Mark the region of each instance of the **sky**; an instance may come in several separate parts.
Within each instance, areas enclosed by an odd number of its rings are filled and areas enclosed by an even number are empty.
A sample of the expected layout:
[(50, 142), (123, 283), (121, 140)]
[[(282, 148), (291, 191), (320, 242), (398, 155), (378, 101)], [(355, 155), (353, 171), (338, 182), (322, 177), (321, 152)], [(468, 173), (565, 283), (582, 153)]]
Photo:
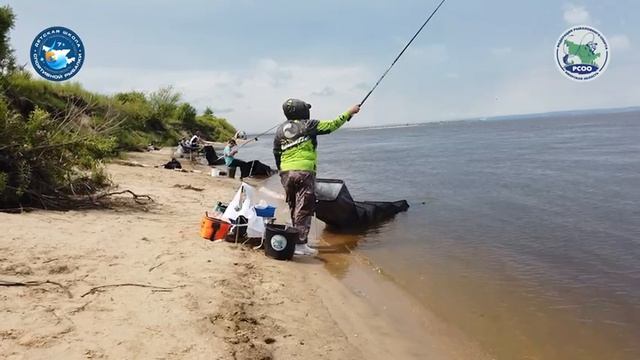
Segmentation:
[[(31, 43), (40, 30), (56, 25), (69, 27), (82, 38), (86, 51), (86, 60), (80, 72), (73, 79), (89, 90), (112, 94), (132, 90), (150, 92), (170, 85), (200, 111), (210, 106), (217, 115), (227, 118), (239, 129), (255, 132), (268, 129), (283, 119), (281, 103), (291, 96), (312, 103), (312, 118), (330, 119), (359, 102), (438, 3), (433, 0), (342, 0), (306, 1), (280, 0), (132, 0), (50, 2), (30, 0), (0, 1), (11, 6), (18, 17), (10, 41), (20, 62), (31, 69), (28, 56)], [(640, 13), (640, 0), (531, 1), (497, 0), (490, 1), (448, 0), (373, 94), (351, 126), (368, 126), (440, 121), (553, 111), (640, 106), (640, 27), (633, 16)], [(575, 82), (561, 75), (555, 62), (555, 44), (562, 33), (577, 23), (594, 26), (604, 34), (610, 45), (610, 65), (604, 74), (589, 82)]]

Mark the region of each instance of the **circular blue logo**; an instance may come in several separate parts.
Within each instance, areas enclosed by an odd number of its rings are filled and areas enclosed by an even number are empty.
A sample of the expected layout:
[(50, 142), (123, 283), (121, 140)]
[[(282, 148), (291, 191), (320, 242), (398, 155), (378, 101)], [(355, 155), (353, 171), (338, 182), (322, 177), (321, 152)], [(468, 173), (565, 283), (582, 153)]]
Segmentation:
[(58, 81), (68, 80), (77, 74), (84, 62), (85, 58), (85, 48), (79, 36), (74, 32), (67, 28), (59, 26), (55, 26), (46, 29), (39, 33), (32, 42), (30, 53), (30, 57), (32, 65), (38, 74), (47, 80)]
[(277, 251), (281, 251), (285, 249), (287, 244), (287, 238), (281, 235), (277, 234), (271, 238), (271, 245), (273, 249)]
[(609, 47), (605, 37), (597, 30), (588, 26), (577, 26), (569, 29), (561, 35), (556, 45), (555, 54), (556, 61), (559, 66), (559, 70), (569, 78), (573, 80), (582, 81), (587, 81), (592, 80), (605, 71), (609, 63), (610, 53)]

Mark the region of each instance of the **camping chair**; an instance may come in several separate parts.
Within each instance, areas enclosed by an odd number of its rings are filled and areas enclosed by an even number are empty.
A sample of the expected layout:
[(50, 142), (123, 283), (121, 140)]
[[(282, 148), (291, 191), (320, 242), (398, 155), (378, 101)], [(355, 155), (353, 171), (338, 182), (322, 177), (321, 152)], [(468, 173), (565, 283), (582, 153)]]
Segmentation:
[(178, 145), (181, 151), (181, 153), (188, 157), (191, 162), (194, 162), (197, 158), (202, 149), (203, 148), (198, 145), (194, 146), (189, 145), (186, 141), (182, 140), (181, 140)]

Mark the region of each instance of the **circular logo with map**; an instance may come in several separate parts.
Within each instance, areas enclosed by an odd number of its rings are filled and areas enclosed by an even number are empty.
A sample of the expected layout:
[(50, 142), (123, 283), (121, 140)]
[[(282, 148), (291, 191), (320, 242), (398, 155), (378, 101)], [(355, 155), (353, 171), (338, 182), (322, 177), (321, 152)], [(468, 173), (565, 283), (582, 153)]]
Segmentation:
[(578, 81), (588, 81), (594, 79), (605, 71), (610, 59), (610, 52), (608, 44), (604, 36), (597, 30), (591, 27), (585, 26), (576, 26), (564, 32), (557, 42), (555, 54), (557, 63), (562, 73), (571, 79)]
[(36, 36), (32, 43), (30, 53), (30, 57), (32, 65), (38, 74), (47, 80), (58, 81), (68, 80), (77, 74), (84, 62), (85, 56), (85, 48), (79, 36), (74, 32), (66, 27), (56, 26), (45, 29)]
[(285, 137), (289, 139), (293, 138), (299, 134), (300, 132), (300, 127), (298, 123), (296, 122), (288, 122), (283, 128), (283, 133)]
[(281, 251), (284, 250), (287, 244), (287, 238), (281, 235), (277, 234), (271, 238), (271, 245), (273, 249), (277, 251)]

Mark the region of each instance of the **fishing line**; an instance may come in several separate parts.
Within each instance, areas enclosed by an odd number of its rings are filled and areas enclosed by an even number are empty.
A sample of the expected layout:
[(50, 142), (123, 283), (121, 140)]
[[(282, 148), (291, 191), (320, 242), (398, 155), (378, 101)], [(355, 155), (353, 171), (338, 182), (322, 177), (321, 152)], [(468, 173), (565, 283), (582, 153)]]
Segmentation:
[(440, 8), (446, 0), (442, 0), (440, 3), (426, 20), (401, 51), (395, 59), (378, 80), (370, 91), (366, 95), (362, 101), (360, 102), (359, 106), (362, 106), (369, 97), (377, 87), (391, 69), (411, 44), (424, 28)]
[(259, 138), (265, 135), (270, 132), (281, 124), (282, 123), (279, 123), (277, 124), (265, 131), (259, 134), (254, 136), (252, 140), (246, 142), (240, 146), (239, 145), (238, 149), (248, 144), (249, 143), (254, 141), (258, 141)]
[[(258, 141), (259, 138), (265, 135), (280, 125), (282, 123), (279, 123), (265, 131), (255, 136), (250, 140), (238, 146), (237, 145), (237, 150), (238, 150), (250, 143), (255, 142), (253, 141)], [(226, 156), (224, 155), (220, 156), (216, 159), (216, 162), (224, 158)]]

